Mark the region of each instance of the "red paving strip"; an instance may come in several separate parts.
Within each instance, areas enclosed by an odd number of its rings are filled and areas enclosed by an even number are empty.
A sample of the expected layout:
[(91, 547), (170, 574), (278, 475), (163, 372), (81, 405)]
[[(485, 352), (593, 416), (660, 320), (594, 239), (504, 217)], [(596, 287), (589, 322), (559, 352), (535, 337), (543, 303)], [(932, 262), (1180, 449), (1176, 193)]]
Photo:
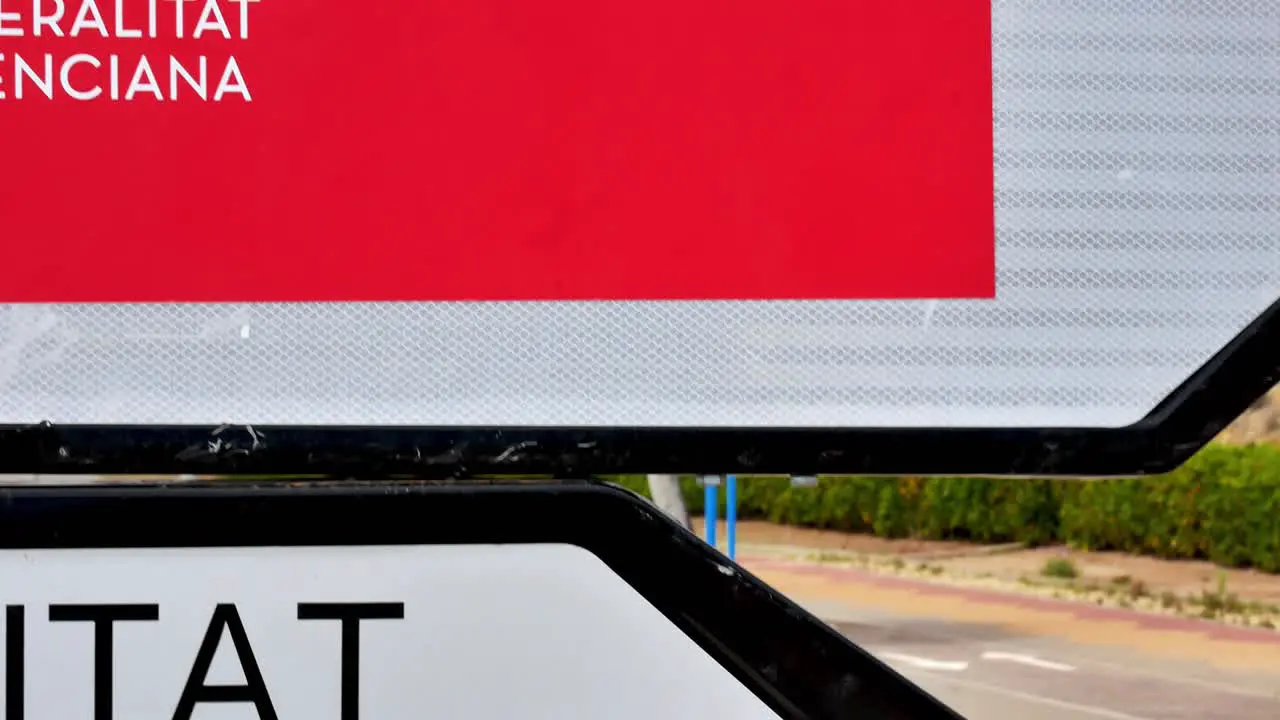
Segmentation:
[(777, 570), (799, 575), (808, 575), (836, 582), (854, 583), (913, 592), (918, 594), (953, 597), (975, 603), (995, 604), (1056, 613), (1066, 613), (1085, 620), (1104, 620), (1130, 623), (1146, 629), (1195, 633), (1217, 640), (1280, 645), (1280, 632), (1238, 627), (1200, 619), (1158, 615), (1130, 610), (1056, 599), (1022, 595), (994, 590), (946, 585), (919, 580), (871, 573), (849, 568), (833, 567), (755, 557), (743, 557), (738, 562), (748, 569)]

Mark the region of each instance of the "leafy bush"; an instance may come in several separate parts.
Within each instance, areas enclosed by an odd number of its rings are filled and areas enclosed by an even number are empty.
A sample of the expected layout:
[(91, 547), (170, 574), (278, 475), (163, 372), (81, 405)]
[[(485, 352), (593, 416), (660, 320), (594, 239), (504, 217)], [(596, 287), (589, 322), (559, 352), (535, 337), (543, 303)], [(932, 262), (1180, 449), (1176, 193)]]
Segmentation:
[[(1280, 448), (1270, 445), (1244, 446), (1210, 445), (1178, 470), (1164, 475), (1130, 479), (1078, 480), (947, 477), (895, 477), (823, 476), (816, 488), (793, 488), (785, 477), (741, 477), (739, 484), (739, 516), (795, 525), (922, 539), (956, 539), (987, 543), (1016, 541), (1034, 545), (1063, 542), (1085, 549), (1126, 551), (1170, 558), (1204, 558), (1225, 566), (1252, 566), (1268, 572), (1280, 572)], [(692, 476), (681, 480), (690, 513), (701, 514), (704, 494)], [(647, 496), (644, 475), (606, 478)], [(719, 514), (723, 516), (724, 494), (721, 490)]]
[(1044, 565), (1040, 573), (1047, 577), (1062, 579), (1073, 579), (1077, 577), (1079, 573), (1075, 565), (1068, 558), (1050, 558)]

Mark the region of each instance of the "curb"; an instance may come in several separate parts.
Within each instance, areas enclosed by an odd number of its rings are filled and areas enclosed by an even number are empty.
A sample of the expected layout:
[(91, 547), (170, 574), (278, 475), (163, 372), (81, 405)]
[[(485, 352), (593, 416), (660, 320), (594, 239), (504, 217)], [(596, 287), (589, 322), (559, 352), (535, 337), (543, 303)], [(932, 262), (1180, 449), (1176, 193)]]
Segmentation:
[(903, 554), (898, 557), (915, 561), (944, 560), (1001, 555), (1028, 549), (1025, 543), (1014, 543), (977, 546), (970, 548), (963, 548), (952, 550)]

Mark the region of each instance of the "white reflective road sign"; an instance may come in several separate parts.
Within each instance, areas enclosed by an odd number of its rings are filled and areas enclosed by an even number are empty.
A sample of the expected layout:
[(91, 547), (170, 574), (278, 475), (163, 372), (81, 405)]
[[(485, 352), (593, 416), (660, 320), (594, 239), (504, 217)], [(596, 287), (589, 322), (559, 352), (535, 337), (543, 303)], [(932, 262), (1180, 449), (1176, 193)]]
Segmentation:
[(0, 712), (5, 719), (144, 720), (418, 720), (426, 717), (648, 720), (655, 717), (837, 720), (847, 717), (949, 719), (955, 716), (914, 685), (699, 540), (636, 494), (596, 483), (223, 483), (202, 487), (4, 489), (0, 520)]
[[(1268, 0), (993, 0), (991, 14), (997, 282), (994, 301), (565, 302), (152, 305), (0, 305), (0, 422), (199, 424), (494, 426), (498, 425), (931, 427), (1124, 426), (1141, 418), (1280, 296), (1280, 7)], [(237, 264), (211, 247), (208, 259), (233, 274)]]
[(426, 717), (529, 719), (777, 718), (763, 703), (590, 552), (569, 545), (517, 545), (0, 551), (0, 600), (7, 609), (3, 626), (5, 719), (248, 720), (419, 720)]

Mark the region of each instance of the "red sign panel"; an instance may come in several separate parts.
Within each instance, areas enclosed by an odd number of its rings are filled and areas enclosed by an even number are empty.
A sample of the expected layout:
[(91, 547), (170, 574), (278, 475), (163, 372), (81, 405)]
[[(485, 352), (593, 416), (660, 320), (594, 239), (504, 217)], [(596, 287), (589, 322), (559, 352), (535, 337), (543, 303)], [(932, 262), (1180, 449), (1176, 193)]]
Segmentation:
[(990, 6), (976, 0), (406, 0), (402, 2), (333, 0), (0, 0), (0, 302), (747, 299), (990, 297), (995, 291)]

